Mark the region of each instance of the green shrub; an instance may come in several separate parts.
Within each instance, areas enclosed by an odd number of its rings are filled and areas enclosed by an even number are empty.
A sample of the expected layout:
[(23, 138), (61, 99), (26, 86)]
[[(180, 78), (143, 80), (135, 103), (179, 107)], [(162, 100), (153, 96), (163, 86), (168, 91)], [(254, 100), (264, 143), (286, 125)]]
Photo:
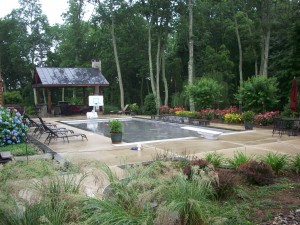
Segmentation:
[(151, 115), (156, 114), (156, 105), (155, 98), (153, 94), (149, 94), (145, 97), (144, 104), (144, 105), (142, 109), (143, 113), (147, 115)]
[(298, 154), (294, 157), (296, 158), (293, 158), (292, 162), (292, 166), (295, 171), (297, 172), (295, 173), (299, 173), (300, 171), (300, 153), (296, 153)]
[(104, 113), (106, 114), (110, 114), (112, 112), (118, 112), (119, 111), (119, 107), (112, 105), (105, 105), (104, 109)]
[(252, 123), (254, 122), (255, 114), (251, 111), (246, 111), (242, 113), (242, 119), (244, 123)]
[(271, 166), (271, 167), (276, 174), (278, 174), (284, 167), (288, 165), (288, 161), (290, 157), (286, 154), (281, 154), (277, 152), (269, 152), (268, 154), (262, 157), (262, 161), (266, 163)]
[(3, 94), (4, 100), (4, 104), (21, 104), (22, 102), (22, 97), (19, 91), (12, 91), (10, 92), (4, 92)]
[(239, 87), (238, 93), (236, 96), (237, 100), (243, 102), (243, 108), (246, 110), (252, 110), (257, 113), (261, 112), (265, 112), (270, 110), (279, 102), (277, 94), (278, 90), (278, 83), (275, 77), (268, 78), (268, 77), (260, 75), (252, 77), (245, 81), (241, 87)]
[(252, 157), (248, 156), (244, 153), (240, 151), (235, 151), (234, 154), (233, 158), (227, 160), (230, 165), (236, 169), (242, 164), (251, 161)]
[(220, 101), (221, 93), (222, 88), (223, 90), (223, 86), (217, 81), (211, 78), (206, 77), (202, 77), (194, 82), (194, 84), (185, 86), (185, 91), (187, 96), (191, 97), (194, 101), (197, 108), (198, 109), (212, 108), (214, 105)]
[(205, 154), (205, 160), (206, 160), (214, 166), (215, 168), (220, 167), (220, 166), (224, 161), (224, 155), (221, 153), (219, 153), (215, 151), (216, 152), (210, 152)]
[(273, 172), (271, 167), (267, 164), (263, 162), (251, 161), (250, 161), (240, 165), (238, 168), (238, 172), (239, 172), (244, 175), (249, 183), (253, 184), (262, 185), (266, 185), (271, 184), (274, 182), (273, 179)]

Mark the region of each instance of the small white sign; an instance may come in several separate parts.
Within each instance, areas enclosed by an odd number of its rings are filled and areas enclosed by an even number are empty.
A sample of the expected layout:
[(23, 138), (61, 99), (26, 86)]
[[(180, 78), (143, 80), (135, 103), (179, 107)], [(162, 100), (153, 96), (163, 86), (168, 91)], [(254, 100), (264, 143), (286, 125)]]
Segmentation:
[(89, 106), (101, 106), (105, 105), (103, 103), (103, 97), (102, 95), (99, 95), (95, 96), (89, 96)]

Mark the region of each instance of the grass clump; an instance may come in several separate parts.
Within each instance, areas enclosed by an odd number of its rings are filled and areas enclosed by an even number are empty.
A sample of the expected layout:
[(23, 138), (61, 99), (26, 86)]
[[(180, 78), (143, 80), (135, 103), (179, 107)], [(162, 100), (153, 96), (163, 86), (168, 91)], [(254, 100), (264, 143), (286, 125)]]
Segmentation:
[(251, 156), (247, 156), (246, 153), (240, 151), (236, 151), (235, 150), (234, 155), (232, 159), (227, 159), (227, 160), (229, 164), (230, 165), (234, 168), (237, 169), (241, 164), (246, 163), (252, 160), (252, 157)]
[(216, 152), (210, 152), (206, 154), (204, 158), (216, 168), (221, 166), (224, 161), (224, 155), (221, 153), (219, 153), (215, 151)]
[(300, 153), (296, 153), (298, 154), (293, 158), (292, 162), (292, 166), (293, 168), (296, 172), (298, 175), (300, 172)]
[(290, 158), (291, 157), (286, 154), (281, 154), (277, 152), (269, 152), (268, 154), (263, 157), (262, 156), (262, 161), (266, 163), (271, 166), (271, 167), (276, 174), (280, 173), (283, 169), (286, 165), (287, 167)]

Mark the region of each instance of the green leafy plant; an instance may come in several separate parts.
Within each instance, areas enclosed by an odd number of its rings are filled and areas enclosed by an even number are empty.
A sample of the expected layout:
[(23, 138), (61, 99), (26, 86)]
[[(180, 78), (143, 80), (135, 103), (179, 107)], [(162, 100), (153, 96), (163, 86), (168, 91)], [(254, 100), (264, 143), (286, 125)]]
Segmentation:
[(110, 127), (110, 132), (113, 133), (122, 133), (123, 124), (122, 123), (119, 119), (113, 119), (108, 122), (108, 126)]
[(22, 102), (22, 97), (20, 93), (21, 92), (16, 91), (12, 91), (10, 92), (5, 92), (3, 93), (4, 101), (5, 104), (21, 104)]
[(297, 172), (295, 173), (299, 173), (300, 171), (300, 153), (296, 153), (298, 154), (293, 158), (292, 163), (292, 165), (293, 169)]
[(236, 96), (237, 100), (243, 102), (245, 110), (252, 110), (257, 113), (260, 112), (265, 112), (268, 110), (272, 109), (272, 107), (278, 103), (278, 99), (277, 95), (278, 89), (278, 83), (275, 77), (271, 77), (269, 78), (266, 76), (257, 75), (252, 77), (245, 81), (241, 87), (239, 87), (238, 93)]
[(137, 113), (139, 109), (139, 107), (137, 103), (132, 103), (134, 104), (130, 104), (129, 107), (131, 111)]
[(254, 121), (255, 116), (254, 112), (250, 111), (246, 111), (242, 113), (242, 119), (245, 124), (248, 123), (253, 123)]
[(224, 154), (216, 152), (215, 150), (214, 152), (212, 152), (206, 153), (204, 158), (216, 168), (221, 166), (221, 165), (224, 161)]
[(149, 115), (156, 114), (156, 105), (155, 98), (153, 94), (148, 94), (145, 98), (144, 102), (144, 106), (143, 106), (142, 110), (144, 114)]
[(251, 161), (252, 157), (246, 155), (246, 153), (239, 151), (235, 151), (234, 154), (233, 158), (227, 159), (228, 163), (233, 167), (236, 169), (242, 164)]
[(194, 84), (185, 86), (185, 92), (187, 96), (191, 97), (194, 101), (197, 107), (197, 108), (202, 109), (209, 108), (213, 107), (214, 104), (218, 103), (221, 96), (221, 91), (223, 87), (219, 82), (211, 78), (205, 77), (203, 77), (194, 82)]
[(265, 185), (271, 184), (274, 182), (273, 179), (273, 172), (271, 167), (267, 164), (263, 162), (251, 161), (250, 161), (240, 165), (238, 168), (238, 172), (239, 172), (245, 176), (248, 182), (252, 183), (250, 184)]
[(283, 170), (284, 166), (287, 166), (290, 157), (286, 154), (282, 154), (277, 152), (269, 152), (268, 154), (262, 157), (262, 161), (266, 163), (271, 166), (271, 167), (276, 174), (277, 174)]

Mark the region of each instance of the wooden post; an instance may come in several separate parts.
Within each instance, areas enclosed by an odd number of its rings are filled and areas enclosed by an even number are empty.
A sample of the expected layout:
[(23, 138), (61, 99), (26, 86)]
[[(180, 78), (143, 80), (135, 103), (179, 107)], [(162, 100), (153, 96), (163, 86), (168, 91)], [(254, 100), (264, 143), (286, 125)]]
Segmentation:
[(51, 89), (49, 88), (47, 88), (47, 92), (48, 96), (47, 95), (48, 99), (48, 112), (51, 112), (52, 108), (51, 93)]
[(83, 87), (83, 96), (82, 94), (83, 98), (83, 105), (86, 105), (87, 104), (86, 95), (86, 89), (87, 88)]

